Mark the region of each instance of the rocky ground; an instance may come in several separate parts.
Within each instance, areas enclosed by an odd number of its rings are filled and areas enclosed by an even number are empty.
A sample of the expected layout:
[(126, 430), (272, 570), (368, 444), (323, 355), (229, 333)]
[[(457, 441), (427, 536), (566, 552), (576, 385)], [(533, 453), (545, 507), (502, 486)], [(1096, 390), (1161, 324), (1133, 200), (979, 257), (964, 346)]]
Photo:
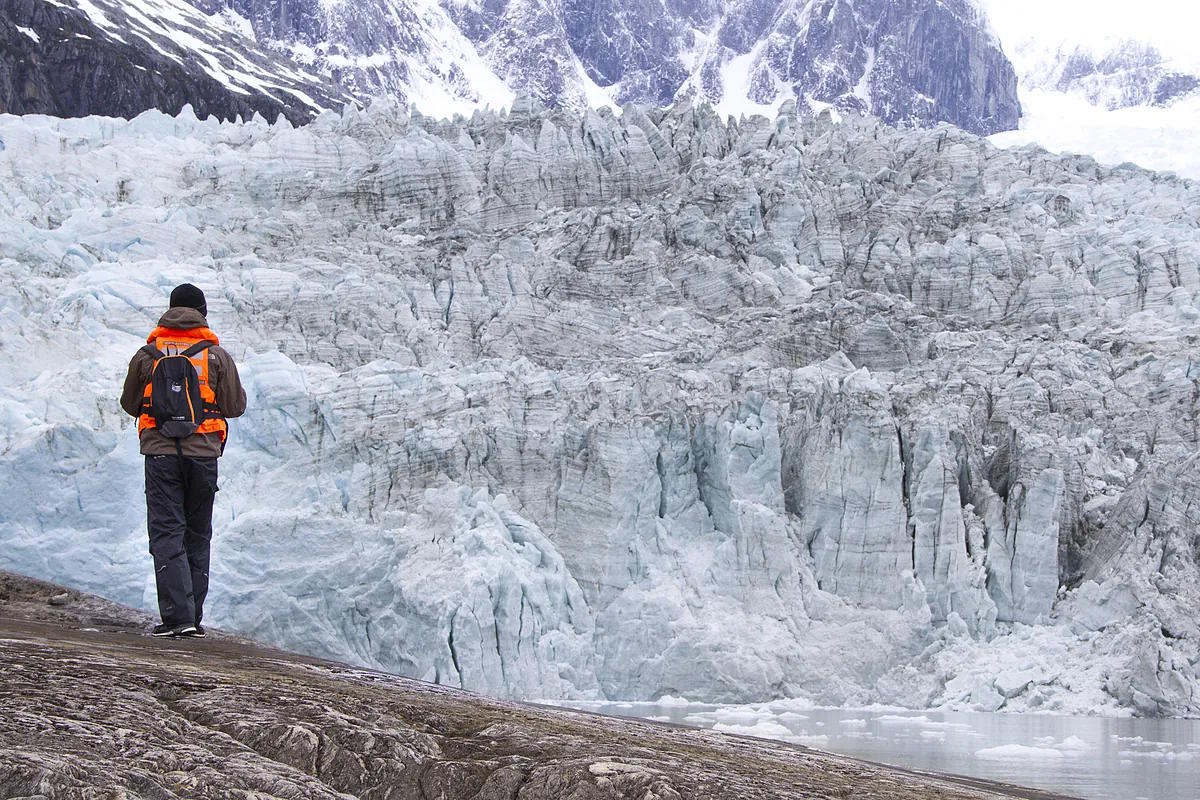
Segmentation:
[(145, 634), (150, 621), (143, 613), (51, 584), (0, 571), (0, 796), (55, 798), (279, 797), (284, 798), (542, 798), (667, 800), (671, 798), (1025, 798), (1052, 800), (1052, 795), (967, 780), (906, 772), (778, 743), (489, 699), (461, 691), (301, 657), (214, 631), (206, 640), (157, 640)]

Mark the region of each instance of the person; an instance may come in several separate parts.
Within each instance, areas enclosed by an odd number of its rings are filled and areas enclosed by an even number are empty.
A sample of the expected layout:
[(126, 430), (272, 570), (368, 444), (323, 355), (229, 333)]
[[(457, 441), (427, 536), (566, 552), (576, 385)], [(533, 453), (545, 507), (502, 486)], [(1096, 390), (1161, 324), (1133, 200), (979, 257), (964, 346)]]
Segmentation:
[[(217, 461), (224, 451), (228, 430), (227, 419), (242, 416), (248, 403), (235, 363), (208, 325), (206, 299), (202, 290), (187, 282), (171, 291), (169, 307), (147, 338), (148, 346), (141, 349), (131, 358), (120, 402), (124, 411), (138, 420), (140, 451), (145, 457), (145, 486), (150, 554), (153, 560), (161, 624), (151, 632), (158, 637), (204, 636), (203, 607), (208, 590), (212, 514), (218, 478)], [(160, 357), (187, 354), (196, 369), (203, 405), (199, 427), (190, 435), (175, 440), (160, 432), (151, 413), (151, 380)], [(209, 346), (193, 353), (201, 341)]]

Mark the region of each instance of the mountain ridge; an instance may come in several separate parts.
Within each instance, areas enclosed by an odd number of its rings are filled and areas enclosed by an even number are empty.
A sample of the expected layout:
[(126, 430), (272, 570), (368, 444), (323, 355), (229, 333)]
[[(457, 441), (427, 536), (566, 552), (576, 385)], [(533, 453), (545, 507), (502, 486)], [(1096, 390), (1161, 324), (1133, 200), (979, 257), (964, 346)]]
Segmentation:
[[(281, 110), (296, 124), (323, 110), (385, 94), (442, 117), (483, 105), (508, 106), (519, 95), (568, 110), (633, 103), (713, 102), (724, 113), (772, 113), (793, 100), (805, 114), (827, 109), (873, 114), (892, 124), (923, 125), (950, 122), (980, 135), (1015, 128), (1020, 114), (1015, 73), (974, 0), (771, 0), (715, 2), (506, 0), (484, 3), (425, 0), (367, 0), (358, 3), (305, 0), (141, 0), (122, 5), (111, 0), (4, 0), (10, 21), (3, 32), (11, 62), (0, 67), (0, 111), (78, 116), (93, 113), (129, 117), (152, 106), (175, 114), (188, 100), (203, 118), (211, 112), (226, 120), (262, 111), (271, 122)], [(58, 33), (79, 28), (64, 40)]]

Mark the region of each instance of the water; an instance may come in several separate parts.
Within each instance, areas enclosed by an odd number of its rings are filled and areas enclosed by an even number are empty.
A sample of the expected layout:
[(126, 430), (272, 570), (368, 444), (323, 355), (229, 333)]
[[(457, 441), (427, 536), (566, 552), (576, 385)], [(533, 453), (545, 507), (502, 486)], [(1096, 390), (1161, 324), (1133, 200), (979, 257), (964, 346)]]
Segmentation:
[(818, 709), (793, 700), (746, 706), (632, 703), (575, 704), (601, 713), (645, 718), (781, 740), (881, 763), (976, 777), (1048, 790), (1090, 800), (1200, 800), (1200, 720), (1166, 720), (1038, 715)]

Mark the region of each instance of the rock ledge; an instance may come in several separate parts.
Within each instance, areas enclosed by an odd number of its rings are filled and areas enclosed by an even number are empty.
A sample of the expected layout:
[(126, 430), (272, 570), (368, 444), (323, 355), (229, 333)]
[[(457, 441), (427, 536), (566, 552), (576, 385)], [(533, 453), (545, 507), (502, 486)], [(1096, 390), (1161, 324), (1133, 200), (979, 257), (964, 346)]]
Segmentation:
[(140, 612), (46, 583), (0, 572), (0, 718), (0, 797), (148, 797), (409, 798), (536, 800), (540, 798), (670, 800), (676, 798), (997, 798), (1054, 798), (1039, 792), (897, 770), (778, 743), (490, 699), (460, 691), (294, 655), (213, 631), (206, 640), (162, 641), (144, 635), (150, 620)]

